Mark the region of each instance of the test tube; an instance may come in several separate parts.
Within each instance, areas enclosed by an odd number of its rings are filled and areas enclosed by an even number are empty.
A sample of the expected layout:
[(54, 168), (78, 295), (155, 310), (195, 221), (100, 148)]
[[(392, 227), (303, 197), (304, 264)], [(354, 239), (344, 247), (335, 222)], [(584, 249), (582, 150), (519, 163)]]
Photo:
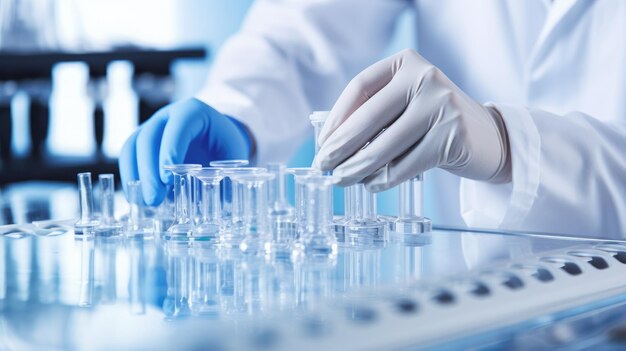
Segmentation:
[(269, 183), (269, 198), (270, 210), (269, 212), (272, 217), (276, 217), (287, 218), (293, 216), (293, 208), (287, 200), (286, 193), (286, 165), (283, 163), (269, 163), (267, 166), (267, 171), (275, 176)]
[(213, 167), (205, 167), (191, 173), (201, 182), (201, 219), (199, 224), (193, 229), (192, 234), (194, 240), (210, 241), (217, 244), (219, 240), (221, 204), (220, 197), (220, 183), (223, 178), (221, 169)]
[(217, 252), (211, 242), (193, 242), (191, 249), (191, 277), (190, 300), (190, 311), (192, 315), (198, 316), (215, 317), (220, 314), (219, 273), (218, 265), (219, 261)]
[(314, 130), (315, 152), (316, 156), (319, 150), (320, 146), (318, 140), (321, 130), (325, 123), (330, 111), (313, 111), (309, 117), (310, 121), (313, 126)]
[(302, 248), (297, 248), (295, 253), (297, 254), (302, 250), (304, 255), (308, 257), (334, 257), (337, 252), (337, 241), (331, 227), (332, 223), (332, 176), (313, 175), (305, 178), (304, 182), (306, 194), (305, 209), (306, 212), (305, 227), (301, 240)]
[(378, 218), (376, 204), (376, 194), (366, 190), (364, 184), (358, 182), (350, 192), (352, 196), (352, 217), (347, 224), (346, 240), (353, 244), (369, 244), (386, 240), (386, 222)]
[(129, 181), (127, 184), (129, 211), (128, 221), (126, 231), (126, 236), (135, 236), (139, 235), (145, 238), (152, 236), (153, 230), (152, 224), (144, 218), (144, 203), (140, 181), (136, 180), (137, 181)]
[(286, 171), (294, 176), (295, 190), (295, 212), (296, 234), (296, 238), (300, 237), (304, 231), (304, 228), (306, 224), (306, 189), (304, 181), (306, 177), (313, 175), (321, 175), (321, 172), (316, 169), (303, 167), (305, 168), (290, 168)]
[(272, 238), (270, 251), (272, 255), (280, 257), (289, 258), (291, 251), (291, 246), (295, 237), (295, 232), (296, 224), (294, 220), (294, 209), (287, 200), (286, 191), (286, 176), (287, 172), (285, 164), (281, 163), (270, 163), (267, 168), (269, 173), (274, 174), (275, 178), (269, 182), (269, 204), (270, 208), (269, 212), (271, 223)]
[(243, 223), (244, 239), (240, 245), (241, 252), (254, 254), (263, 251), (269, 251), (270, 233), (267, 212), (268, 214), (267, 193), (267, 183), (274, 178), (274, 175), (269, 173), (259, 173), (257, 174), (240, 174), (233, 177), (233, 183), (241, 184), (243, 189), (242, 199), (243, 201)]
[(121, 229), (121, 224), (115, 220), (114, 213), (114, 174), (101, 174), (99, 175), (100, 197), (101, 195), (100, 203), (101, 213), (100, 220), (100, 224), (97, 231), (100, 235), (115, 235), (119, 233)]
[(420, 174), (400, 184), (399, 189), (399, 214), (397, 219), (389, 224), (391, 231), (400, 234), (419, 234), (429, 232), (432, 226), (430, 219), (423, 216), (423, 174)]
[[(243, 198), (243, 185), (232, 180), (235, 176), (247, 174), (257, 174), (266, 172), (266, 168), (248, 167), (240, 167), (238, 168), (223, 168), (222, 171), (223, 176), (221, 192), (222, 196), (221, 231), (220, 244), (232, 247), (239, 247), (240, 244), (244, 237), (243, 212), (244, 201)], [(226, 189), (224, 188), (224, 184), (227, 184)]]
[(99, 223), (94, 215), (93, 188), (92, 189), (91, 172), (84, 172), (77, 175), (78, 180), (80, 212), (80, 219), (74, 225), (75, 234), (86, 234), (94, 229)]
[(193, 210), (193, 191), (192, 187), (193, 181), (191, 173), (203, 167), (198, 164), (176, 164), (174, 165), (164, 165), (164, 169), (173, 173), (174, 177), (175, 220), (173, 225), (167, 230), (166, 239), (183, 239), (189, 236), (194, 227)]

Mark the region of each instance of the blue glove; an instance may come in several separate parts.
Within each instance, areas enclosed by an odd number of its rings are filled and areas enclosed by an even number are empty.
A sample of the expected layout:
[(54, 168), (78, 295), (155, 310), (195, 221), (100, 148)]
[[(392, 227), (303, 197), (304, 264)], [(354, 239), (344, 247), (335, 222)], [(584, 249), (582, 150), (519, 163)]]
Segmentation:
[(184, 101), (173, 103), (159, 110), (130, 136), (123, 146), (119, 160), (119, 166), (122, 184), (126, 192), (127, 181), (141, 180), (143, 196), (146, 204), (153, 206), (163, 202), (166, 190), (165, 185), (173, 183), (171, 173), (163, 171), (162, 166), (167, 164), (196, 163), (206, 166), (211, 160), (249, 159), (251, 152), (251, 141), (244, 125), (232, 118), (224, 115), (197, 99), (189, 99)]

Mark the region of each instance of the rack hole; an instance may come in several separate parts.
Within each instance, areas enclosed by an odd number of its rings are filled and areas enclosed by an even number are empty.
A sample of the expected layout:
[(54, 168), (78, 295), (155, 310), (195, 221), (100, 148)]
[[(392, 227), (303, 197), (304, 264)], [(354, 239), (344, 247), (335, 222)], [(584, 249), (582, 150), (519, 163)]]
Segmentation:
[(532, 277), (536, 279), (541, 282), (548, 282), (554, 280), (552, 273), (547, 269), (541, 266), (535, 265), (519, 264), (512, 267), (523, 271), (527, 276)]
[(508, 275), (505, 279), (502, 284), (513, 290), (516, 290), (521, 288), (525, 286), (522, 280), (518, 277), (513, 275)]
[(588, 261), (590, 265), (591, 265), (597, 269), (601, 270), (604, 269), (608, 268), (608, 264), (602, 257), (596, 256), (594, 256)]
[(446, 290), (442, 290), (437, 293), (433, 296), (433, 300), (440, 304), (444, 305), (448, 305), (454, 303), (455, 299), (454, 295), (450, 292)]
[(581, 268), (575, 263), (566, 259), (558, 257), (547, 257), (549, 258), (544, 258), (541, 260), (557, 264), (560, 264), (560, 269), (569, 274), (573, 276), (580, 275), (582, 272)]
[(474, 287), (474, 288), (470, 290), (470, 293), (476, 296), (482, 297), (490, 294), (490, 289), (484, 284), (480, 282), (477, 282)]
[(398, 311), (403, 314), (412, 314), (416, 312), (418, 308), (417, 303), (414, 301), (410, 299), (406, 298), (401, 298), (403, 299), (399, 299), (396, 303), (395, 306), (397, 310)]
[(626, 252), (622, 251), (621, 251), (614, 253), (613, 256), (616, 260), (623, 264), (626, 264)]

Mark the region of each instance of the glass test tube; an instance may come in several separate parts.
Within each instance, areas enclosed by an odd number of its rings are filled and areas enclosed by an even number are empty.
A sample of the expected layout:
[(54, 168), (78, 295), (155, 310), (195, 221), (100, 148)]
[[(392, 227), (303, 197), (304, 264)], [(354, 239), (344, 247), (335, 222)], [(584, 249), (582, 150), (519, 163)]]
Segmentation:
[(267, 166), (267, 171), (275, 176), (269, 183), (269, 193), (270, 215), (274, 217), (289, 217), (293, 215), (293, 209), (287, 200), (286, 191), (286, 165), (283, 163), (269, 163)]
[(258, 253), (262, 251), (269, 251), (270, 234), (268, 218), (267, 189), (267, 183), (274, 178), (274, 175), (269, 173), (261, 173), (257, 174), (241, 174), (233, 177), (233, 183), (241, 184), (243, 191), (241, 199), (243, 200), (243, 214), (242, 212), (244, 239), (240, 245), (240, 249), (246, 253)]
[(266, 168), (248, 167), (241, 167), (237, 168), (226, 168), (222, 169), (223, 176), (221, 194), (222, 194), (221, 231), (220, 244), (238, 248), (244, 237), (243, 224), (243, 185), (232, 180), (233, 177), (246, 174), (257, 174), (266, 172)]
[(271, 224), (272, 239), (270, 249), (270, 253), (275, 256), (288, 258), (291, 253), (291, 246), (296, 235), (296, 224), (294, 220), (294, 209), (287, 200), (286, 191), (286, 178), (287, 170), (285, 164), (281, 163), (270, 163), (268, 166), (268, 172), (274, 174), (275, 178), (269, 181), (269, 204), (270, 208), (269, 212)]
[(337, 251), (337, 241), (331, 227), (332, 223), (332, 177), (328, 176), (315, 175), (307, 177), (304, 180), (306, 195), (306, 210), (305, 229), (301, 239), (302, 247), (304, 255), (310, 257), (332, 257), (336, 255)]
[(126, 231), (126, 236), (133, 236), (140, 235), (147, 238), (153, 235), (153, 226), (151, 222), (144, 217), (144, 203), (141, 186), (141, 181), (136, 181), (129, 181), (127, 184), (129, 211), (128, 221)]
[(192, 173), (201, 183), (201, 219), (199, 224), (193, 229), (192, 234), (194, 240), (198, 240), (209, 241), (215, 243), (219, 243), (219, 237), (221, 218), (220, 183), (223, 177), (221, 168), (209, 167), (205, 167)]
[(386, 238), (386, 222), (379, 219), (377, 215), (377, 201), (376, 194), (366, 190), (364, 184), (360, 183), (355, 185), (351, 191), (352, 199), (352, 217), (347, 225), (346, 240), (354, 244), (366, 244), (378, 241), (384, 241)]
[[(222, 216), (224, 228), (229, 228), (232, 214), (232, 185), (230, 179), (225, 172), (224, 176), (225, 176), (221, 183), (221, 196)], [(215, 167), (227, 171), (233, 169), (245, 167), (249, 164), (249, 160), (216, 160), (209, 163), (210, 167)]]
[(295, 188), (295, 211), (296, 233), (296, 238), (300, 237), (304, 231), (304, 228), (306, 224), (306, 188), (304, 184), (304, 179), (309, 176), (314, 175), (319, 175), (322, 173), (318, 170), (313, 168), (290, 168), (286, 171), (294, 176)]
[(190, 235), (194, 227), (193, 210), (193, 197), (192, 180), (191, 172), (203, 167), (198, 164), (177, 164), (175, 165), (165, 165), (164, 169), (173, 173), (174, 177), (174, 198), (176, 211), (174, 224), (167, 230), (166, 238), (173, 239), (180, 239), (185, 238)]
[(100, 197), (101, 195), (100, 204), (101, 215), (100, 218), (100, 224), (97, 233), (109, 235), (115, 235), (119, 233), (121, 229), (121, 224), (115, 220), (114, 213), (114, 188), (115, 186), (113, 174), (99, 174)]
[(84, 172), (77, 175), (78, 181), (79, 193), (80, 215), (79, 221), (75, 223), (74, 228), (76, 234), (83, 234), (87, 232), (91, 232), (99, 223), (95, 217), (94, 212), (93, 191), (91, 177), (91, 172)]
[(318, 140), (321, 130), (325, 123), (330, 111), (313, 111), (309, 117), (310, 121), (314, 128), (315, 154), (316, 156), (320, 148)]
[(423, 216), (423, 174), (420, 174), (404, 182), (399, 185), (399, 213), (398, 217), (395, 221), (391, 222), (390, 229), (394, 232), (401, 234), (418, 234), (428, 232), (432, 229), (431, 221)]

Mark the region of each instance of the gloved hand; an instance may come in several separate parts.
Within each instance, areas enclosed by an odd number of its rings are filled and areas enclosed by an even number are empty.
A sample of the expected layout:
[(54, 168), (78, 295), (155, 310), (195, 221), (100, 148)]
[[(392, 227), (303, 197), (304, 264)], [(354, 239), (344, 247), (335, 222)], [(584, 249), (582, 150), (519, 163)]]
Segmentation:
[(466, 178), (496, 182), (509, 182), (511, 175), (506, 128), (501, 116), (495, 108), (479, 104), (466, 95), (438, 69), (412, 50), (406, 50), (374, 64), (357, 75), (344, 90), (329, 115), (319, 137), (321, 148), (313, 164), (323, 171), (332, 171), (339, 185), (349, 185), (363, 181), (368, 190), (375, 192), (390, 188), (431, 168), (439, 167)]
[(190, 99), (168, 105), (158, 111), (129, 137), (122, 149), (119, 161), (121, 180), (125, 190), (127, 182), (131, 180), (141, 180), (144, 199), (147, 205), (158, 205), (165, 197), (165, 185), (172, 182), (172, 175), (161, 167), (166, 164), (197, 163), (207, 167), (209, 161), (227, 159), (249, 159), (251, 152), (251, 141), (245, 126), (231, 117), (224, 115), (197, 99)]

